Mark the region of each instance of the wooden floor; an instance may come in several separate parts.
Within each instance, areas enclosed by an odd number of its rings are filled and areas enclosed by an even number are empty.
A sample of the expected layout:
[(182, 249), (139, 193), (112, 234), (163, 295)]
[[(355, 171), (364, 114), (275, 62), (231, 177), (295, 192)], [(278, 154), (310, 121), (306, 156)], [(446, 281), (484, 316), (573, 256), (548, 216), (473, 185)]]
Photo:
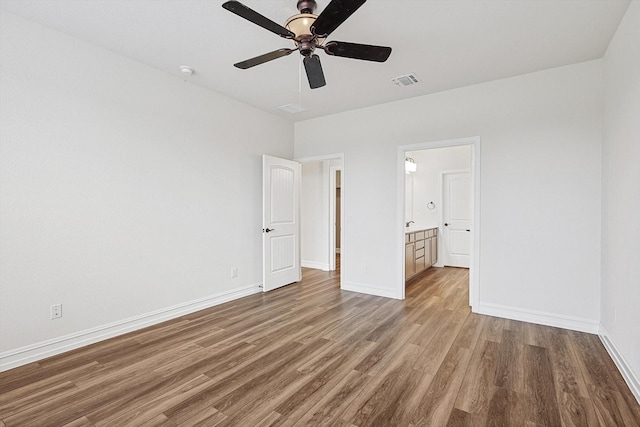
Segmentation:
[(313, 425), (350, 426), (640, 426), (640, 409), (597, 336), (472, 314), (468, 307), (468, 275), (466, 269), (432, 268), (408, 284), (405, 302), (339, 290), (337, 274), (305, 269), (303, 282), (264, 294), (254, 295), (62, 355), (0, 374), (0, 426), (196, 426), (290, 426)]

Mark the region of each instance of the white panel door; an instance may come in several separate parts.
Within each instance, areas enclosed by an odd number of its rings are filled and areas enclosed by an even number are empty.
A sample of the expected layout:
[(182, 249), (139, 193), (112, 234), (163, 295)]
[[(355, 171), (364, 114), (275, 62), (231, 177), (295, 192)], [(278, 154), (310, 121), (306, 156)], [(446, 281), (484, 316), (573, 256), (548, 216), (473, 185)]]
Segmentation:
[(443, 173), (443, 180), (443, 265), (449, 266), (469, 268), (470, 260), (471, 230), (470, 231), (471, 219), (470, 180), (468, 172), (463, 172), (459, 173)]
[(299, 205), (301, 168), (299, 163), (289, 160), (263, 155), (263, 291), (268, 291), (301, 280), (300, 247), (300, 234)]

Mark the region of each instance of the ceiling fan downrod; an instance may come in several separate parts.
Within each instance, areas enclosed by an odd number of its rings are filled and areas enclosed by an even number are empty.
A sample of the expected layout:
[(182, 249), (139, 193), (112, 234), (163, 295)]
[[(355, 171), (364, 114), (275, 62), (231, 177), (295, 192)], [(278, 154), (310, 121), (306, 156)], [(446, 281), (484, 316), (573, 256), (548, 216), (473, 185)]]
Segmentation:
[(296, 6), (300, 13), (302, 13), (313, 14), (317, 8), (317, 4), (315, 0), (299, 0)]

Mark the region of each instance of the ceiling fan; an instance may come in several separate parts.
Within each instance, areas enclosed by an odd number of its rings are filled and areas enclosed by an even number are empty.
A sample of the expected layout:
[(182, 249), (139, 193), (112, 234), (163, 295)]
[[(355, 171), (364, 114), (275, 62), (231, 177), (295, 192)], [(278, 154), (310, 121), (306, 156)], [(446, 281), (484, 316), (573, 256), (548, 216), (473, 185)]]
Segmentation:
[(327, 55), (379, 62), (385, 62), (388, 58), (392, 49), (387, 47), (336, 41), (325, 42), (326, 37), (330, 34), (355, 12), (367, 0), (331, 0), (319, 16), (314, 14), (317, 5), (315, 0), (297, 0), (297, 6), (299, 13), (290, 17), (283, 26), (274, 22), (237, 1), (227, 1), (221, 6), (231, 12), (284, 38), (292, 40), (296, 48), (283, 48), (234, 64), (236, 68), (247, 69), (287, 55), (297, 50), (304, 57), (303, 61), (310, 87), (313, 89), (325, 86), (325, 79), (319, 57), (314, 53), (315, 49), (324, 50)]

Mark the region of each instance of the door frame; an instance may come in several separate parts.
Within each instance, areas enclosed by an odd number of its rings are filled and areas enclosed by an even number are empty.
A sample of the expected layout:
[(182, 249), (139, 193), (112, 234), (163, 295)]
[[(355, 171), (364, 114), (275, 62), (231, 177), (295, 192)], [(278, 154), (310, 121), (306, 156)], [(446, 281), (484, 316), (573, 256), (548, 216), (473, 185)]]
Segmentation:
[[(300, 163), (305, 163), (322, 161), (339, 160), (341, 164), (340, 168), (341, 172), (341, 195), (344, 195), (345, 171), (344, 153), (337, 153), (325, 155), (313, 156), (298, 158), (294, 157), (294, 160)], [(328, 249), (330, 261), (330, 265), (335, 271), (335, 237), (332, 237), (334, 225), (331, 222), (332, 218), (332, 214), (330, 210), (329, 215), (329, 240), (330, 244)], [(331, 195), (331, 175), (330, 171), (333, 166), (329, 166), (327, 171), (329, 178), (324, 184), (324, 188), (322, 197), (328, 197), (329, 201), (328, 205), (331, 211), (331, 204), (335, 212), (335, 191), (333, 191), (333, 201)], [(345, 242), (344, 237), (345, 233), (344, 218), (344, 203), (341, 203), (340, 209), (341, 225), (340, 235), (341, 247), (341, 254), (345, 254)], [(341, 256), (340, 288), (343, 289), (343, 280), (344, 276), (343, 272), (345, 267), (345, 261)], [(335, 185), (335, 176), (334, 178), (334, 187)]]
[(397, 199), (396, 203), (397, 209), (397, 232), (397, 265), (401, 266), (402, 273), (396, 287), (396, 292), (400, 299), (405, 299), (405, 273), (404, 269), (405, 249), (405, 225), (404, 221), (405, 209), (405, 157), (407, 151), (412, 151), (461, 146), (470, 146), (471, 152), (470, 178), (471, 194), (471, 204), (473, 211), (471, 221), (472, 237), (469, 273), (469, 304), (473, 312), (479, 306), (480, 284), (479, 276), (480, 242), (481, 235), (480, 230), (480, 206), (481, 197), (480, 184), (480, 163), (481, 141), (480, 135), (469, 137), (431, 141), (397, 146)]
[[(336, 177), (337, 171), (342, 171), (342, 165), (338, 166), (329, 166), (329, 227), (330, 231), (329, 242), (329, 271), (335, 271), (336, 267), (336, 257), (337, 253), (336, 248), (336, 237), (335, 239), (336, 231), (335, 226), (337, 217), (336, 212), (337, 195), (336, 186)], [(340, 175), (340, 189), (342, 186), (342, 172)], [(340, 219), (342, 219), (342, 215), (340, 213)], [(341, 225), (342, 227), (342, 220)]]

